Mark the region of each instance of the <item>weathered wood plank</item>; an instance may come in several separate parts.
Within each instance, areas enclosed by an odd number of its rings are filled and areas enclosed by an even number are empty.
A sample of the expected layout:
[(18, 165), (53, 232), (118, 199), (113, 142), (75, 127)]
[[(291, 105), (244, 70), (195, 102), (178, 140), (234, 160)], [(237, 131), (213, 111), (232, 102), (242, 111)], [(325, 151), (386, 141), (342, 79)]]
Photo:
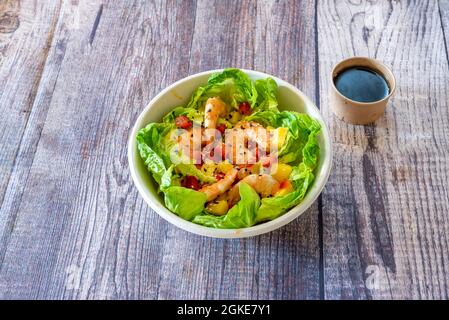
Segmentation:
[[(206, 239), (188, 234), (165, 223), (144, 204), (132, 186), (126, 167), (126, 147), (127, 131), (143, 105), (164, 86), (176, 79), (186, 75), (190, 59), (190, 72), (227, 66), (253, 67), (255, 45), (252, 40), (256, 31), (260, 49), (264, 38), (287, 32), (289, 28), (312, 33), (313, 24), (307, 27), (295, 25), (295, 15), (301, 12), (301, 17), (310, 20), (313, 15), (313, 8), (304, 2), (292, 12), (284, 5), (257, 6), (240, 2), (228, 3), (218, 2), (213, 6), (204, 1), (198, 2), (195, 33), (192, 43), (190, 31), (193, 27), (194, 3), (183, 2), (184, 7), (174, 9), (174, 3), (147, 4), (132, 8), (94, 1), (87, 3), (65, 3), (56, 29), (44, 75), (45, 85), (39, 88), (36, 99), (39, 108), (45, 108), (48, 112), (34, 160), (15, 171), (2, 212), (17, 216), (4, 250), (4, 257), (0, 272), (0, 291), (3, 297), (100, 298), (318, 298), (318, 252), (316, 207), (299, 220), (276, 232), (257, 238), (239, 241)], [(274, 49), (264, 52), (259, 49), (267, 60), (256, 61), (259, 66), (287, 79), (290, 69), (272, 68), (270, 61), (278, 58)], [(212, 27), (220, 37), (209, 50), (204, 50), (214, 40), (207, 33)], [(292, 40), (303, 42), (305, 38), (290, 34), (295, 38), (285, 35), (282, 41), (286, 46)], [(293, 46), (291, 50), (300, 65), (304, 58), (299, 53), (300, 46)], [(313, 81), (304, 73), (301, 79), (294, 77), (292, 81), (308, 83)], [(35, 133), (24, 136), (25, 145), (30, 145)], [(28, 177), (27, 185), (20, 185), (20, 178), (25, 173)], [(283, 17), (288, 17), (289, 24), (279, 24)], [(273, 20), (269, 10), (278, 13)], [(304, 44), (307, 50), (314, 50), (313, 46)], [(27, 147), (23, 147), (20, 154), (26, 154)], [(262, 17), (256, 21), (256, 12)]]
[[(0, 295), (4, 298), (157, 298), (166, 231), (171, 227), (150, 210), (137, 194), (128, 173), (126, 147), (129, 130), (144, 105), (162, 88), (172, 82), (187, 75), (195, 3), (157, 1), (137, 4), (96, 1), (63, 2), (61, 18), (56, 28), (44, 74), (36, 98), (38, 107), (49, 109), (25, 186), (8, 191), (8, 203), (14, 203), (14, 197), (21, 201), (2, 210), (1, 215), (17, 215), (5, 250), (0, 272)], [(13, 181), (18, 181), (22, 170), (17, 170)], [(62, 59), (57, 58), (62, 45), (64, 53)]]
[[(447, 184), (449, 180), (449, 148), (447, 120), (449, 116), (449, 76), (437, 1), (381, 1), (377, 2), (319, 1), (318, 8), (320, 98), (322, 110), (329, 124), (334, 142), (334, 168), (323, 195), (324, 262), (325, 297), (329, 299), (344, 298), (402, 298), (447, 299), (449, 294), (449, 217), (449, 194)], [(377, 58), (391, 67), (397, 78), (398, 87), (385, 115), (372, 126), (352, 126), (337, 120), (328, 108), (329, 75), (333, 65), (340, 60), (353, 55), (366, 55)]]
[[(246, 2), (239, 1), (157, 2), (133, 4), (96, 1), (57, 2), (3, 1), (0, 5), (0, 125), (0, 148), (0, 298), (260, 298), (320, 298), (320, 262), (318, 204), (314, 205), (304, 216), (276, 232), (246, 240), (221, 240), (198, 237), (177, 229), (161, 219), (138, 196), (127, 172), (126, 147), (129, 128), (144, 105), (161, 89), (175, 80), (197, 71), (228, 66), (251, 68), (272, 73), (295, 84), (313, 98), (319, 88), (321, 108), (331, 128), (336, 153), (333, 173), (323, 195), (324, 261), (325, 298), (448, 298), (448, 168), (448, 65), (443, 31), (447, 27), (446, 1), (360, 3), (342, 2), (318, 2), (318, 48), (315, 44), (314, 3), (282, 1)], [(347, 125), (335, 119), (328, 108), (329, 73), (333, 64), (342, 58), (355, 54), (375, 56), (390, 65), (398, 78), (398, 90), (385, 116), (372, 126), (358, 127)], [(320, 80), (317, 88), (316, 71)]]
[[(0, 140), (0, 207), (9, 206), (5, 202), (7, 189), (11, 189), (16, 182), (13, 178), (13, 168), (22, 171), (20, 175), (14, 175), (20, 178), (19, 185), (24, 185), (27, 178), (26, 174), (33, 160), (36, 146), (39, 139), (41, 127), (45, 119), (47, 108), (37, 106), (36, 98), (44, 70), (44, 66), (47, 61), (55, 27), (58, 20), (60, 4), (56, 1), (52, 2), (42, 2), (34, 6), (31, 1), (1, 1), (0, 6)], [(15, 215), (6, 210), (1, 211), (5, 213), (0, 215), (0, 265), (3, 257), (10, 232), (14, 223)], [(52, 86), (51, 82), (45, 85)], [(29, 138), (23, 138), (25, 134)]]
[[(215, 298), (280, 299), (319, 298), (319, 260), (317, 207), (315, 206), (301, 218), (279, 230), (259, 237), (240, 240), (227, 240), (211, 239), (193, 236), (174, 228), (169, 228), (162, 267), (164, 276), (160, 283), (159, 298)], [(271, 1), (255, 6), (255, 2), (229, 1), (199, 1), (197, 9), (190, 70), (191, 73), (220, 67), (233, 66), (266, 70), (301, 86), (305, 83), (313, 83), (314, 77), (313, 63), (308, 69), (308, 73), (301, 74), (296, 67), (304, 64), (306, 55), (300, 53), (300, 49), (310, 53), (314, 58), (314, 43), (307, 40), (306, 34), (313, 34), (314, 8), (306, 2), (281, 4)], [(276, 47), (286, 47), (290, 49), (283, 54), (276, 51)], [(280, 62), (291, 55), (295, 57), (285, 65)], [(298, 23), (303, 20), (312, 21), (309, 25)]]
[(449, 64), (449, 0), (440, 0), (438, 1), (439, 9), (439, 13), (441, 21), (441, 25), (445, 42), (446, 57)]

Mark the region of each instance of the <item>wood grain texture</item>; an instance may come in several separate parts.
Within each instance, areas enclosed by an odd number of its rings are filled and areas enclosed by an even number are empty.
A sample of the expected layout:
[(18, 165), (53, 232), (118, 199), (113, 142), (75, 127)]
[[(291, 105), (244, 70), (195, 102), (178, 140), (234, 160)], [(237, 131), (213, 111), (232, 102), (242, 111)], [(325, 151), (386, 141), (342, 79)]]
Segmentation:
[[(38, 103), (36, 99), (44, 71), (55, 28), (59, 15), (59, 6), (57, 2), (43, 2), (33, 7), (31, 2), (1, 1), (0, 6), (0, 140), (0, 206), (7, 201), (5, 193), (16, 188), (13, 171), (22, 171), (31, 165), (42, 125), (45, 120), (46, 108), (33, 107)], [(5, 252), (5, 244), (10, 234), (13, 223), (16, 215), (5, 208), (4, 214), (0, 215), (0, 264)], [(26, 175), (19, 174), (21, 187), (25, 184)], [(27, 149), (26, 153), (19, 151)]]
[(446, 53), (446, 58), (449, 62), (449, 44), (448, 46), (449, 40), (449, 0), (438, 0), (438, 6), (441, 23), (442, 30), (444, 38), (444, 42)]
[[(323, 195), (324, 264), (325, 299), (351, 298), (448, 299), (449, 243), (449, 197), (447, 185), (449, 178), (449, 148), (447, 120), (449, 116), (449, 75), (437, 1), (397, 1), (383, 2), (320, 1), (318, 7), (318, 44), (320, 79), (320, 102), (323, 113), (329, 124), (334, 143), (334, 169)], [(397, 90), (388, 107), (385, 115), (371, 126), (350, 126), (336, 119), (328, 107), (329, 75), (334, 64), (344, 58), (353, 55), (364, 55), (377, 58), (390, 66), (397, 78)]]
[[(60, 43), (64, 43), (65, 56), (60, 63), (47, 63), (49, 79), (42, 79), (43, 83), (51, 82), (55, 73), (59, 73), (53, 89), (35, 98), (49, 109), (24, 190), (11, 190), (11, 199), (21, 197), (20, 203), (14, 206), (17, 214), (4, 254), (0, 275), (0, 291), (5, 298), (119, 298), (156, 297), (160, 276), (166, 229), (170, 227), (145, 205), (134, 188), (128, 173), (126, 147), (129, 129), (145, 104), (166, 85), (187, 75), (189, 58), (190, 34), (193, 24), (194, 3), (185, 2), (179, 7), (164, 1), (137, 5), (132, 3), (115, 4), (97, 1), (64, 2), (61, 11), (61, 21), (55, 31), (50, 54), (57, 53)], [(2, 215), (12, 213), (2, 208)]]
[[(304, 47), (313, 52), (313, 45), (287, 30), (295, 27), (295, 16), (286, 5), (278, 5), (274, 2), (259, 8), (250, 3), (217, 1), (210, 11), (210, 1), (184, 2), (182, 7), (163, 2), (136, 6), (114, 5), (96, 1), (63, 4), (43, 77), (43, 84), (38, 92), (36, 112), (47, 110), (43, 128), (26, 136), (20, 155), (34, 154), (33, 161), (24, 161), (15, 171), (1, 211), (14, 217), (8, 236), (2, 244), (4, 249), (0, 275), (0, 292), (6, 298), (160, 298), (319, 298), (319, 259), (317, 213), (316, 206), (299, 219), (283, 229), (261, 237), (243, 240), (223, 240), (203, 238), (179, 230), (163, 221), (145, 205), (136, 192), (128, 174), (125, 149), (128, 131), (143, 105), (164, 86), (188, 74), (208, 69), (229, 66), (253, 68), (256, 45), (265, 60), (257, 61), (259, 66), (287, 76), (288, 71), (264, 62), (278, 57), (276, 51), (264, 44), (266, 36), (274, 37), (284, 32), (282, 43), (287, 46), (293, 40), (298, 44), (290, 49), (297, 64), (304, 64), (299, 50), (304, 40)], [(303, 12), (313, 18), (313, 6), (296, 3), (295, 13)], [(313, 35), (314, 23), (297, 29)], [(36, 149), (28, 146), (37, 144), (33, 137), (40, 137)], [(40, 116), (31, 127), (39, 128)], [(274, 20), (267, 9), (277, 13)], [(23, 175), (27, 177), (27, 184), (21, 184)], [(280, 23), (285, 15), (289, 22)], [(205, 32), (213, 28), (215, 33)], [(296, 76), (292, 81), (300, 82)]]
[[(319, 298), (319, 256), (317, 210), (316, 205), (299, 219), (279, 230), (259, 237), (239, 240), (225, 240), (204, 238), (191, 235), (172, 227), (168, 229), (162, 268), (163, 277), (159, 284), (158, 298), (165, 299), (173, 298), (282, 299)], [(314, 53), (314, 43), (308, 44), (305, 38), (297, 35), (295, 31), (303, 31), (313, 35), (314, 24), (306, 25), (296, 24), (302, 14), (313, 18), (313, 9), (306, 2), (280, 4), (271, 0), (256, 6), (254, 1), (198, 1), (197, 6), (190, 67), (191, 73), (222, 67), (238, 67), (261, 70), (266, 70), (300, 83), (279, 63), (272, 65), (271, 61), (282, 60), (275, 47), (296, 43), (285, 56), (294, 55), (296, 64), (304, 64), (304, 57), (300, 53), (301, 46)], [(309, 74), (314, 75), (313, 65)], [(176, 252), (170, 252), (172, 248), (177, 248)], [(276, 46), (272, 39), (277, 39)], [(267, 37), (271, 38), (267, 43)]]
[[(449, 293), (449, 230), (448, 151), (449, 81), (447, 53), (448, 1), (318, 1), (161, 1), (21, 1), (0, 1), (0, 196), (0, 298), (111, 299), (236, 299), (325, 299), (406, 298), (448, 299)], [(145, 105), (164, 87), (192, 73), (228, 66), (266, 71), (291, 82), (316, 101), (330, 127), (335, 153), (333, 172), (322, 196), (303, 216), (275, 232), (244, 240), (226, 240), (203, 238), (178, 229), (155, 214), (138, 195), (129, 175), (126, 152), (129, 130)], [(374, 56), (393, 68), (399, 86), (384, 117), (371, 126), (352, 126), (335, 119), (328, 106), (329, 74), (334, 63), (350, 55)]]

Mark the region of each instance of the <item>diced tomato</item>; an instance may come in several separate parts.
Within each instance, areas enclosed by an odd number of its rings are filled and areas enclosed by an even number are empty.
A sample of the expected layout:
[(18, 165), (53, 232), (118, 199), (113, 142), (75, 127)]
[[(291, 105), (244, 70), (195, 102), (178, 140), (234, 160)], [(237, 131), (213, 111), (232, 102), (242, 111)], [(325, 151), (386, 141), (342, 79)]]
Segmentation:
[(226, 128), (227, 128), (226, 125), (227, 124), (222, 123), (218, 125), (217, 125), (216, 129), (219, 131), (220, 131), (222, 137), (224, 136)]
[(271, 158), (267, 156), (268, 157), (265, 157), (261, 159), (261, 164), (262, 162), (263, 167), (269, 167), (272, 163), (272, 158)]
[(251, 114), (251, 107), (249, 103), (247, 102), (243, 102), (239, 104), (239, 109), (240, 113), (244, 115), (248, 115)]
[(176, 117), (175, 122), (176, 127), (184, 129), (188, 129), (192, 127), (192, 122), (188, 117), (184, 115), (179, 115), (181, 116)]
[(215, 179), (218, 181), (224, 178), (225, 174), (220, 172), (220, 173), (215, 174)]
[(285, 180), (281, 182), (279, 186), (281, 190), (282, 189), (287, 188), (291, 186), (291, 182), (289, 180)]
[(182, 180), (181, 184), (183, 187), (192, 189), (196, 190), (200, 189), (200, 184), (197, 178), (193, 176), (187, 176)]

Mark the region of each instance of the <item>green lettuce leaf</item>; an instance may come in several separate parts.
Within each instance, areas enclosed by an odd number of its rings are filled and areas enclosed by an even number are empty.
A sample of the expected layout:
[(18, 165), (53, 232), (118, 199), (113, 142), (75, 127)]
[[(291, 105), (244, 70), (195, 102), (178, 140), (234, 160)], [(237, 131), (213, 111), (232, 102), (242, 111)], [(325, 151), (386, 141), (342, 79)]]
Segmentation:
[[(285, 143), (279, 151), (280, 161), (284, 163), (294, 162), (299, 163), (302, 159), (303, 149), (309, 139), (315, 139), (317, 133), (320, 131), (321, 127), (318, 121), (306, 114), (290, 111), (285, 111), (279, 112), (267, 110), (265, 111), (258, 111), (246, 118), (247, 121), (254, 121), (260, 123), (265, 126), (270, 126), (275, 128), (284, 127), (289, 129)], [(313, 152), (308, 155), (313, 157)], [(314, 147), (318, 148), (318, 144)]]
[(241, 183), (239, 189), (241, 199), (235, 206), (230, 209), (226, 215), (222, 216), (216, 216), (208, 214), (194, 216), (193, 222), (202, 225), (215, 228), (229, 229), (250, 227), (254, 225), (256, 221), (256, 214), (260, 204), (260, 199), (255, 190), (245, 183)]
[(168, 187), (178, 185), (179, 187), (180, 183), (180, 180), (178, 176), (174, 174), (173, 169), (174, 171), (174, 165), (171, 165), (163, 174), (161, 177), (160, 188), (161, 191), (165, 191)]
[(176, 169), (182, 174), (185, 175), (194, 176), (200, 180), (201, 182), (208, 183), (215, 183), (216, 179), (214, 177), (207, 175), (202, 171), (197, 168), (194, 164), (187, 164), (181, 163), (176, 165)]
[(308, 189), (312, 185), (314, 178), (313, 171), (317, 164), (319, 156), (319, 148), (316, 137), (319, 132), (319, 129), (314, 129), (314, 131), (310, 132), (309, 136), (302, 151), (302, 161), (298, 166), (294, 166), (289, 178), (292, 182), (294, 189), (294, 191), (286, 195), (262, 199), (262, 203), (257, 213), (256, 220), (257, 223), (277, 218), (291, 208), (300, 203), (303, 199)]
[(262, 79), (256, 80), (255, 85), (257, 93), (257, 106), (254, 110), (268, 110), (278, 112), (278, 108), (277, 93), (278, 87), (276, 82), (271, 78)]
[(207, 200), (207, 197), (204, 193), (190, 189), (178, 186), (174, 186), (167, 188), (164, 192), (165, 206), (171, 211), (175, 213), (182, 218), (189, 221), (202, 212), (205, 204)]
[[(171, 165), (170, 156), (167, 150), (164, 149), (160, 142), (165, 135), (173, 128), (173, 125), (160, 123), (152, 123), (143, 128), (138, 132), (136, 137), (137, 145), (140, 155), (148, 169), (152, 174), (157, 183), (160, 185), (162, 177), (166, 174), (166, 172)], [(167, 181), (167, 175), (165, 178), (165, 184)]]
[(189, 119), (201, 125), (203, 122), (204, 118), (204, 114), (198, 110), (194, 108), (190, 108), (181, 106), (174, 108), (170, 113), (163, 117), (163, 122), (165, 123), (169, 123), (174, 124), (176, 117), (183, 115), (187, 116)]
[(195, 91), (186, 107), (189, 108), (200, 109), (205, 103), (208, 98), (218, 96), (227, 104), (236, 109), (241, 102), (249, 102), (252, 108), (254, 107), (257, 101), (257, 91), (253, 82), (242, 70), (229, 68), (219, 73), (215, 73), (209, 77), (207, 85), (203, 87), (200, 87)]

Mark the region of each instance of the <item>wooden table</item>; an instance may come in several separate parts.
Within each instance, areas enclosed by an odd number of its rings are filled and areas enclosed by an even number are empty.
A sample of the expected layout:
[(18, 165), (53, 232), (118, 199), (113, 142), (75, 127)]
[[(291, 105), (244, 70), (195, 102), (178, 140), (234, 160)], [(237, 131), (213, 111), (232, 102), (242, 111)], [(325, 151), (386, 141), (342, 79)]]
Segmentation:
[[(447, 299), (449, 295), (449, 1), (306, 1), (199, 1), (1, 0), (0, 11), (0, 298), (114, 299), (227, 298), (269, 299)], [(162, 88), (190, 74), (230, 66), (264, 71), (293, 83), (317, 103), (329, 127), (334, 145), (334, 165), (323, 195), (302, 217), (274, 232), (249, 239), (235, 240), (210, 239), (190, 234), (167, 223), (147, 206), (132, 183), (127, 162), (127, 142), (129, 131), (141, 110)], [(329, 109), (329, 77), (332, 66), (341, 59), (356, 55), (375, 57), (391, 67), (399, 85), (385, 115), (372, 126), (351, 126), (336, 119)]]

